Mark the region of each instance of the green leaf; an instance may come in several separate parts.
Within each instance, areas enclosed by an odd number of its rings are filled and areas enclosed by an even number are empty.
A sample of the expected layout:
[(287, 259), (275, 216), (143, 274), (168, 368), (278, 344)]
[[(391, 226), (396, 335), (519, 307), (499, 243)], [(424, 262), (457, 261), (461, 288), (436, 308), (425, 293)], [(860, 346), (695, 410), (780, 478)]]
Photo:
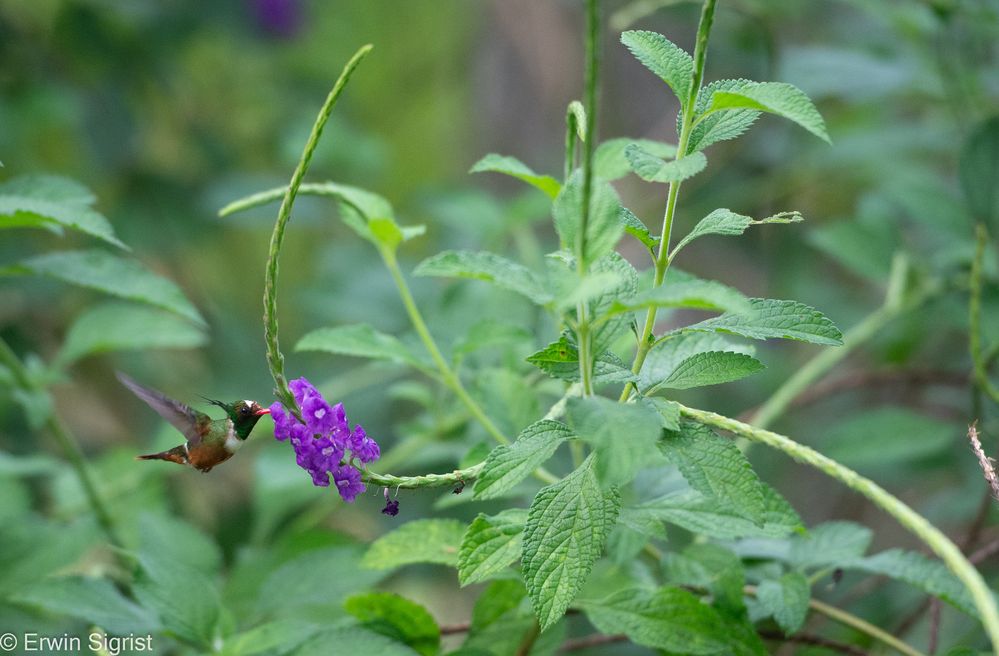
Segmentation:
[(109, 302), (92, 308), (76, 319), (66, 336), (55, 362), (64, 366), (86, 356), (116, 351), (156, 349), (185, 349), (203, 346), (207, 341), (207, 337), (201, 329), (174, 315), (154, 308), (115, 302)]
[(86, 251), (65, 251), (49, 253), (33, 257), (11, 266), (0, 268), (0, 276), (33, 274), (51, 277), (70, 284), (93, 289), (112, 295), (145, 303), (168, 310), (203, 325), (203, 318), (175, 284), (167, 279), (150, 272), (135, 261), (122, 259), (100, 250)]
[(676, 95), (682, 107), (686, 107), (690, 100), (693, 81), (694, 64), (690, 55), (660, 34), (654, 32), (633, 30), (622, 33), (621, 41), (641, 63), (666, 83)]
[(569, 129), (580, 141), (585, 141), (586, 137), (586, 129), (587, 121), (586, 110), (583, 104), (577, 100), (573, 100), (568, 104), (566, 116)]
[(435, 563), (456, 567), (459, 547), (466, 527), (461, 521), (446, 519), (422, 519), (408, 522), (377, 539), (368, 549), (361, 562), (362, 566), (374, 569), (392, 569), (404, 565), (416, 563)]
[(800, 568), (813, 567), (842, 566), (843, 562), (852, 561), (864, 555), (873, 537), (871, 530), (858, 524), (842, 521), (824, 523), (809, 530), (806, 536), (797, 536), (792, 540), (789, 555), (790, 562)]
[(643, 404), (623, 404), (601, 397), (570, 397), (566, 406), (566, 415), (569, 424), (578, 436), (592, 446), (596, 455), (595, 460), (597, 477), (604, 486), (623, 485), (632, 481), (640, 469), (655, 465), (659, 455), (656, 444), (662, 433), (662, 421), (657, 412)]
[(695, 354), (712, 351), (731, 351), (752, 355), (755, 351), (753, 345), (741, 343), (737, 344), (720, 334), (695, 332), (680, 332), (672, 334), (654, 344), (647, 356), (639, 375), (641, 389), (645, 390), (661, 380), (668, 378), (683, 361)]
[(673, 587), (662, 587), (657, 590), (631, 589), (623, 590), (599, 601), (586, 601), (579, 604), (592, 624), (604, 634), (624, 633), (633, 643), (673, 653), (705, 655), (727, 652), (726, 626), (717, 612), (688, 591)]
[(257, 625), (250, 629), (226, 638), (221, 651), (221, 656), (254, 656), (258, 654), (272, 654), (277, 650), (283, 653), (293, 650), (300, 644), (310, 639), (319, 631), (319, 627), (312, 623), (294, 618), (284, 618)]
[(745, 574), (741, 559), (730, 550), (718, 545), (707, 543), (691, 544), (681, 553), (668, 553), (662, 563), (663, 574), (667, 582), (679, 586), (691, 586), (706, 589), (712, 597), (714, 605), (731, 617), (742, 617), (745, 613), (744, 592)]
[[(468, 636), (460, 651), (451, 653), (466, 656), (505, 656), (516, 653), (528, 633), (536, 630), (536, 621), (525, 598), (527, 594), (523, 584), (518, 580), (499, 580), (491, 583), (478, 598), (473, 609), (471, 625)], [(565, 639), (565, 622), (560, 622), (537, 638), (529, 653), (534, 656), (551, 656)]]
[[(696, 123), (691, 131), (688, 141), (688, 153), (702, 150), (717, 142), (736, 138), (744, 133), (756, 120), (760, 115), (759, 111), (752, 109), (732, 109), (721, 112), (706, 114), (714, 93), (718, 91), (738, 90), (746, 84), (752, 84), (749, 80), (739, 79), (718, 80), (706, 85), (699, 90), (695, 105)], [(677, 116), (677, 134), (682, 131), (682, 113)]]
[(569, 279), (572, 284), (563, 287), (562, 292), (558, 296), (555, 306), (558, 310), (565, 311), (575, 307), (582, 303), (591, 303), (597, 299), (612, 296), (620, 289), (625, 281), (616, 271), (591, 271), (581, 278), (575, 277)]
[(999, 219), (999, 116), (994, 116), (977, 125), (965, 141), (960, 155), (959, 170), (961, 184), (967, 204), (975, 219), (986, 223), (994, 232), (997, 228), (997, 219)]
[(766, 367), (752, 356), (741, 353), (726, 351), (709, 351), (695, 354), (680, 362), (670, 375), (647, 390), (646, 394), (653, 394), (661, 389), (686, 389), (713, 385), (736, 381), (761, 371)]
[(750, 300), (752, 311), (742, 313), (729, 313), (685, 327), (682, 331), (712, 331), (737, 335), (748, 338), (762, 340), (774, 338), (789, 339), (823, 345), (842, 346), (842, 333), (825, 315), (811, 307), (797, 301), (754, 298)]
[(850, 560), (842, 562), (842, 567), (888, 577), (910, 584), (930, 595), (938, 597), (973, 617), (979, 617), (975, 605), (964, 585), (947, 568), (942, 562), (930, 559), (918, 553), (899, 549), (890, 549), (869, 557)]
[[(616, 192), (609, 183), (599, 180), (593, 180), (583, 258), (588, 263), (593, 263), (613, 250), (624, 230), (619, 217), (621, 205)], [(563, 244), (567, 247), (576, 251), (579, 228), (582, 223), (583, 199), (583, 180), (581, 171), (577, 170), (571, 176), (555, 199), (552, 209), (556, 229)]]
[(808, 96), (794, 85), (777, 82), (748, 82), (734, 89), (713, 91), (709, 112), (734, 109), (751, 109), (779, 115), (799, 125), (824, 141), (831, 143), (823, 119)]
[(539, 189), (554, 199), (559, 193), (561, 186), (557, 180), (550, 176), (536, 173), (522, 162), (514, 157), (491, 153), (485, 156), (472, 166), (469, 173), (486, 172), (496, 172), (517, 178)]
[(48, 222), (92, 236), (124, 250), (129, 250), (127, 246), (116, 237), (112, 227), (105, 217), (88, 206), (23, 196), (7, 195), (0, 191), (0, 228), (11, 227), (27, 227), (42, 226)]
[(255, 606), (250, 608), (257, 614), (268, 617), (287, 617), (298, 618), (319, 613), (318, 617), (327, 617), (329, 613), (338, 610), (342, 600), (351, 594), (369, 589), (385, 576), (386, 572), (370, 570), (360, 566), (362, 549), (359, 545), (343, 544), (310, 548), (309, 541), (316, 539), (308, 534), (297, 540), (294, 556), (269, 572), (252, 571), (251, 575), (263, 580), (259, 583)]
[(91, 205), (96, 201), (96, 197), (87, 187), (75, 180), (61, 176), (48, 174), (30, 174), (12, 178), (0, 183), (0, 196), (21, 196), (36, 199), (85, 207)]
[(706, 168), (707, 160), (703, 153), (697, 152), (689, 154), (683, 158), (666, 161), (647, 152), (637, 144), (632, 144), (626, 148), (625, 155), (633, 171), (641, 178), (649, 182), (672, 183), (680, 182), (694, 176)]
[(380, 656), (414, 656), (417, 652), (401, 643), (359, 625), (344, 625), (338, 626), (332, 622), (333, 627), (316, 633), (300, 644), (294, 651), (288, 652), (286, 656), (312, 656), (325, 653), (348, 654), (376, 654)]
[(624, 137), (607, 140), (601, 143), (596, 149), (593, 156), (594, 175), (604, 180), (611, 181), (623, 178), (632, 171), (631, 167), (625, 154), (627, 147), (632, 144), (636, 144), (649, 154), (660, 158), (673, 158), (676, 154), (676, 146), (668, 143), (646, 139), (638, 139)]
[(301, 338), (295, 346), (295, 351), (318, 351), (336, 354), (399, 362), (421, 368), (425, 365), (409, 348), (393, 336), (378, 331), (366, 324), (349, 325), (323, 328), (312, 331)]
[(611, 313), (627, 312), (655, 307), (660, 308), (681, 308), (738, 312), (747, 311), (752, 307), (749, 301), (741, 292), (719, 282), (698, 279), (690, 275), (689, 279), (676, 281), (670, 280), (665, 284), (640, 293), (624, 301), (616, 302), (610, 309)]
[(779, 213), (761, 220), (754, 220), (750, 217), (738, 214), (724, 208), (715, 210), (698, 222), (695, 226), (675, 247), (670, 255), (671, 260), (684, 247), (697, 238), (708, 235), (718, 235), (735, 236), (743, 234), (747, 228), (753, 225), (759, 225), (773, 223), (795, 223), (803, 221), (803, 217), (796, 211)]
[(146, 609), (139, 606), (125, 597), (106, 579), (71, 576), (47, 579), (37, 582), (14, 597), (15, 603), (31, 606), (51, 614), (76, 618), (117, 635), (142, 634), (158, 631), (160, 627), (155, 617)]
[(643, 397), (641, 400), (642, 403), (652, 408), (659, 414), (662, 427), (667, 430), (672, 431), (680, 431), (680, 418), (681, 414), (679, 405), (677, 403), (656, 397)]
[(778, 580), (766, 580), (758, 585), (756, 597), (764, 608), (773, 616), (785, 635), (791, 635), (797, 632), (803, 625), (808, 612), (811, 591), (807, 579), (800, 572), (790, 572), (785, 574)]
[(871, 467), (881, 465), (893, 465), (921, 460), (951, 448), (956, 438), (964, 431), (953, 424), (900, 407), (883, 407), (874, 410), (852, 414), (844, 420), (835, 424), (825, 437), (823, 450), (828, 456), (852, 467)]
[(217, 591), (208, 578), (201, 571), (181, 562), (162, 557), (152, 557), (140, 555), (139, 560), (143, 574), (132, 588), (136, 599), (143, 606), (155, 612), (164, 629), (187, 641), (210, 648), (215, 638), (217, 625), (221, 614), (221, 610)]
[(498, 497), (521, 481), (550, 458), (562, 442), (574, 436), (572, 432), (566, 425), (556, 421), (543, 419), (532, 424), (522, 431), (515, 442), (509, 445), (498, 445), (487, 457), (483, 470), (475, 484), (474, 495), (476, 499), (486, 499)]
[(432, 615), (422, 606), (397, 594), (385, 592), (372, 592), (352, 596), (345, 600), (344, 607), (347, 612), (358, 619), (365, 628), (407, 645), (420, 654), (427, 656), (433, 656), (438, 653), (440, 645), (440, 630)]
[[(566, 337), (562, 336), (559, 341), (552, 343), (528, 357), (527, 360), (552, 377), (572, 382), (580, 381), (578, 354), (576, 346), (570, 343)], [(604, 351), (595, 360), (593, 364), (594, 383), (624, 382), (638, 379), (621, 359), (610, 351)]]
[(637, 239), (648, 248), (652, 250), (657, 246), (660, 240), (659, 237), (652, 235), (647, 227), (636, 215), (626, 208), (622, 207), (619, 216), (626, 232)]
[(651, 513), (662, 520), (679, 526), (689, 531), (717, 539), (729, 540), (747, 537), (758, 537), (781, 538), (802, 529), (802, 522), (788, 502), (769, 486), (761, 482), (764, 503), (763, 524), (758, 525), (740, 515), (722, 500), (705, 496), (693, 490), (670, 494), (639, 506), (638, 510)]
[(421, 262), (413, 271), (413, 275), (476, 279), (491, 282), (499, 287), (522, 295), (539, 305), (545, 305), (553, 301), (551, 293), (547, 291), (539, 277), (527, 268), (502, 256), (484, 251), (443, 251)]
[(679, 433), (669, 434), (660, 444), (668, 459), (674, 464), (693, 489), (733, 510), (737, 514), (760, 527), (766, 519), (766, 506), (764, 487), (746, 457), (733, 442), (717, 435), (710, 429), (699, 424), (683, 422)]
[(491, 517), (480, 513), (467, 529), (461, 542), (458, 559), (459, 582), (463, 586), (484, 581), (501, 571), (520, 557), (522, 546), (522, 534), (527, 515), (526, 509), (511, 508)]
[(542, 631), (557, 623), (583, 585), (594, 563), (600, 555), (604, 541), (615, 522), (620, 506), (618, 495), (613, 491), (606, 493), (601, 490), (594, 469), (594, 457), (592, 453), (581, 466), (565, 478), (540, 490), (532, 503), (525, 528), (522, 560), (524, 580)]
[[(638, 290), (638, 273), (626, 259), (616, 252), (612, 252), (594, 263), (591, 270), (594, 275), (609, 272), (614, 273), (619, 279), (619, 284), (593, 300), (589, 303), (590, 317), (598, 317), (605, 315), (616, 301), (631, 298)], [(597, 327), (591, 334), (591, 350), (598, 358), (613, 345), (618, 338), (630, 331), (631, 317), (626, 315), (613, 316)]]

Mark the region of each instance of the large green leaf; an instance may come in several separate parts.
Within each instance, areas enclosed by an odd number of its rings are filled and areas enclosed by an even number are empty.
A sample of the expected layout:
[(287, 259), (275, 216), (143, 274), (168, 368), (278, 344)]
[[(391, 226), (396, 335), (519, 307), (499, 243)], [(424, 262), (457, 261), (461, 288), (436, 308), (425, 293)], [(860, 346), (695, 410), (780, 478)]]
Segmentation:
[(685, 327), (682, 331), (713, 331), (762, 340), (774, 338), (790, 339), (817, 344), (838, 346), (842, 344), (842, 334), (832, 321), (816, 309), (797, 301), (751, 298), (752, 311), (737, 313), (729, 313)]
[(740, 516), (752, 522), (761, 527), (766, 519), (766, 504), (763, 485), (753, 470), (748, 460), (733, 442), (717, 435), (708, 428), (696, 423), (683, 422), (679, 433), (670, 433), (661, 443), (662, 450), (677, 467), (692, 488), (709, 498), (717, 500)]
[(185, 349), (198, 347), (207, 343), (207, 337), (201, 329), (185, 320), (159, 309), (119, 302), (109, 302), (92, 308), (76, 319), (66, 336), (56, 361), (64, 366), (85, 356), (116, 351), (156, 349)]
[[(695, 107), (696, 122), (688, 140), (688, 153), (702, 150), (717, 142), (736, 138), (745, 132), (759, 116), (760, 112), (754, 109), (734, 109), (706, 114), (714, 93), (718, 91), (737, 90), (751, 81), (742, 79), (728, 79), (715, 81), (704, 86), (699, 90)], [(678, 114), (677, 129), (678, 135), (682, 129), (681, 122), (682, 114)]]
[(422, 656), (434, 656), (439, 652), (440, 642), (440, 630), (432, 615), (422, 606), (399, 595), (387, 592), (371, 592), (352, 596), (345, 600), (344, 605), (345, 610), (359, 620), (365, 628), (407, 645)]
[(646, 393), (652, 395), (660, 389), (686, 389), (713, 385), (736, 381), (759, 372), (766, 367), (760, 362), (747, 354), (728, 351), (708, 351), (694, 354), (680, 362), (668, 376), (648, 389)]
[(522, 265), (496, 254), (483, 251), (443, 251), (421, 262), (414, 270), (413, 274), (417, 276), (431, 276), (465, 278), (489, 281), (502, 288), (521, 294), (537, 304), (544, 305), (554, 300), (551, 293), (546, 290), (538, 276)]
[(654, 307), (663, 308), (680, 308), (740, 312), (752, 309), (749, 301), (740, 291), (719, 282), (699, 279), (692, 276), (686, 277), (675, 276), (677, 270), (671, 270), (666, 284), (639, 293), (627, 300), (615, 302), (609, 313), (615, 313), (638, 310)]
[(824, 141), (831, 144), (824, 121), (812, 102), (805, 93), (793, 85), (779, 82), (749, 82), (735, 88), (713, 91), (709, 112), (736, 109), (736, 110), (749, 109), (775, 114), (796, 123)]
[(756, 348), (751, 344), (733, 342), (721, 334), (694, 332), (680, 332), (669, 336), (653, 345), (648, 354), (639, 375), (641, 389), (646, 389), (670, 376), (683, 361), (698, 353), (714, 351), (730, 351), (752, 355)]
[(366, 324), (349, 325), (323, 328), (315, 330), (303, 336), (295, 346), (295, 351), (319, 351), (336, 354), (393, 361), (420, 367), (425, 365), (412, 351), (395, 337), (378, 331)]
[(868, 557), (844, 561), (841, 566), (847, 569), (859, 570), (872, 574), (886, 576), (912, 585), (931, 595), (938, 597), (973, 617), (978, 617), (977, 609), (966, 588), (942, 562), (930, 559), (918, 553), (899, 549), (890, 549)]
[(596, 477), (593, 454), (572, 473), (558, 482), (540, 489), (532, 503), (524, 530), (522, 563), (524, 580), (542, 631), (558, 621), (584, 584), (594, 563), (600, 555), (604, 541), (615, 522), (620, 506), (619, 497), (615, 491), (603, 492)]
[[(623, 233), (624, 229), (619, 217), (621, 206), (616, 191), (609, 183), (594, 179), (591, 191), (583, 257), (588, 264), (593, 263), (603, 256), (611, 252)], [(583, 205), (583, 179), (582, 172), (577, 170), (568, 180), (555, 200), (552, 209), (555, 225), (563, 244), (574, 252), (577, 247), (577, 241), (582, 223)]]
[(391, 569), (412, 563), (436, 563), (453, 567), (457, 565), (458, 550), (466, 527), (461, 521), (446, 519), (421, 519), (408, 522), (379, 538), (369, 547), (362, 560), (362, 566), (374, 569)]
[(96, 201), (96, 197), (87, 187), (75, 180), (61, 176), (49, 174), (29, 174), (12, 178), (0, 183), (0, 196), (20, 196), (83, 207), (90, 206)]
[(803, 528), (801, 520), (787, 501), (768, 485), (761, 484), (764, 505), (763, 522), (759, 525), (745, 518), (723, 500), (705, 496), (693, 490), (673, 493), (638, 506), (637, 510), (650, 514), (663, 521), (674, 524), (692, 532), (723, 540), (751, 537), (781, 538)]
[(487, 457), (483, 470), (475, 484), (474, 494), (477, 499), (488, 499), (500, 496), (528, 476), (532, 471), (540, 466), (552, 456), (562, 442), (574, 435), (566, 425), (556, 421), (543, 419), (530, 425), (522, 431), (515, 442), (509, 445), (498, 445)]
[(786, 635), (790, 635), (797, 632), (803, 625), (807, 615), (811, 593), (809, 584), (805, 576), (798, 572), (788, 572), (776, 580), (764, 580), (757, 588), (757, 598), (761, 604), (773, 617)]
[(539, 189), (553, 199), (557, 196), (561, 188), (560, 183), (551, 176), (536, 173), (521, 161), (511, 156), (503, 156), (493, 153), (489, 153), (472, 166), (469, 173), (486, 172), (496, 172), (517, 178)]
[(680, 182), (694, 176), (706, 168), (707, 160), (703, 153), (698, 152), (692, 153), (680, 159), (666, 161), (649, 153), (636, 143), (626, 147), (625, 155), (633, 171), (642, 179), (650, 182), (669, 183)]
[(666, 83), (676, 95), (682, 107), (686, 106), (690, 99), (693, 80), (693, 61), (690, 55), (660, 34), (649, 31), (632, 30), (622, 33), (621, 41), (639, 61)]
[(656, 444), (662, 433), (662, 420), (655, 410), (643, 404), (623, 404), (601, 397), (572, 397), (567, 401), (566, 412), (567, 420), (577, 435), (592, 446), (596, 455), (596, 470), (598, 478), (604, 486), (626, 484), (633, 480), (638, 470), (655, 465), (660, 456)]
[(837, 521), (824, 523), (809, 530), (807, 535), (797, 536), (792, 540), (789, 555), (790, 562), (799, 568), (814, 567), (841, 566), (844, 562), (851, 561), (863, 556), (870, 544), (873, 533), (868, 528), (852, 522)]
[(48, 222), (92, 236), (120, 248), (128, 250), (127, 246), (116, 237), (111, 225), (104, 216), (86, 206), (23, 196), (7, 195), (0, 192), (0, 228), (11, 227), (43, 227)]
[(512, 508), (493, 516), (479, 514), (466, 531), (460, 546), (458, 561), (459, 582), (462, 586), (483, 581), (503, 570), (520, 557), (522, 548), (522, 534), (527, 515), (526, 509)]
[(79, 286), (94, 289), (112, 295), (145, 303), (171, 311), (200, 324), (204, 323), (203, 318), (173, 282), (149, 271), (133, 260), (126, 260), (99, 250), (54, 252), (33, 257), (14, 265), (0, 268), (0, 275), (41, 275)]

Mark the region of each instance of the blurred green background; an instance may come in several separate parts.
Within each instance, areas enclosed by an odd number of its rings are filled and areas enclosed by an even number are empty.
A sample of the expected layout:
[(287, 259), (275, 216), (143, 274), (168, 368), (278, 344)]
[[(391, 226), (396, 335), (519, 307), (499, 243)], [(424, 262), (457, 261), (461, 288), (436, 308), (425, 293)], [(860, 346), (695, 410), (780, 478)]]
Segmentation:
[[(240, 606), (261, 576), (288, 562), (308, 535), (332, 563), (398, 521), (379, 516), (380, 490), (347, 507), (296, 469), (288, 447), (270, 440), (265, 420), (245, 451), (208, 477), (158, 463), (133, 463), (132, 455), (177, 443), (177, 436), (119, 386), (112, 373), (117, 368), (188, 403), (209, 397), (271, 399), (260, 323), (263, 267), (276, 205), (221, 220), (216, 211), (234, 198), (287, 182), (321, 102), (344, 61), (364, 42), (375, 45), (337, 107), (308, 177), (363, 186), (390, 199), (405, 223), (427, 223), (427, 233), (402, 251), (404, 269), (443, 248), (482, 248), (515, 254), (534, 267), (556, 245), (544, 196), (497, 176), (466, 174), (487, 151), (515, 155), (541, 172), (560, 173), (566, 104), (582, 94), (581, 3), (567, 0), (300, 1), (5, 0), (0, 12), (0, 178), (46, 171), (78, 179), (96, 192), (99, 208), (142, 262), (178, 283), (208, 320), (210, 343), (196, 350), (123, 354), (82, 360), (56, 389), (58, 409), (82, 443), (129, 541), (171, 537), (192, 523), (231, 575), (222, 592), (235, 615), (261, 611)], [(708, 171), (684, 186), (678, 222), (684, 230), (716, 206), (759, 217), (792, 208), (805, 214), (806, 224), (752, 231), (741, 239), (701, 240), (684, 252), (685, 269), (736, 286), (750, 296), (802, 299), (846, 329), (880, 304), (892, 253), (905, 250), (921, 276), (941, 278), (950, 290), (885, 328), (839, 372), (922, 371), (927, 382), (893, 379), (840, 390), (791, 412), (780, 427), (823, 450), (836, 451), (835, 421), (884, 404), (917, 408), (942, 427), (943, 438), (911, 457), (845, 456), (947, 529), (959, 533), (976, 511), (982, 484), (962, 437), (964, 423), (979, 415), (991, 430), (989, 409), (975, 414), (968, 390), (966, 298), (958, 274), (971, 253), (972, 222), (959, 197), (956, 167), (961, 142), (976, 123), (995, 111), (999, 88), (996, 54), (998, 10), (992, 1), (721, 0), (708, 57), (708, 79), (739, 77), (791, 81), (816, 100), (835, 143), (829, 148), (788, 123), (765, 117), (745, 138), (713, 147)], [(449, 470), (483, 435), (456, 432), (446, 411), (426, 411), (404, 371), (343, 358), (289, 353), (298, 336), (323, 325), (364, 322), (409, 341), (409, 326), (392, 284), (373, 251), (342, 225), (328, 202), (305, 197), (297, 203), (282, 261), (280, 318), (290, 376), (307, 375), (388, 449), (405, 444), (384, 462), (397, 474)], [(607, 1), (600, 135), (675, 139), (675, 102), (664, 85), (633, 61), (616, 37), (628, 27), (656, 30), (691, 51), (699, 7), (691, 2)], [(30, 428), (11, 398), (0, 398), (0, 446), (11, 465), (0, 467), (4, 513), (63, 521), (82, 511), (79, 493), (53, 445)], [(17, 352), (53, 356), (72, 320), (96, 295), (45, 280), (0, 279), (0, 333)], [(899, 529), (837, 486), (770, 453), (752, 452), (761, 475), (788, 496), (809, 525), (835, 516), (874, 526), (878, 545), (911, 544)], [(415, 278), (412, 283), (439, 342), (450, 346), (480, 320), (529, 323), (534, 316), (525, 302), (485, 294), (481, 286)], [(766, 344), (760, 349), (769, 368), (762, 377), (689, 395), (693, 402), (735, 415), (760, 404), (816, 347)], [(431, 566), (396, 575), (390, 586), (428, 605), (442, 622), (466, 620), (471, 597)], [(0, 264), (52, 248), (91, 247), (81, 235), (5, 231), (0, 240)], [(629, 178), (617, 185), (625, 203), (650, 225), (659, 225), (664, 189)], [(445, 511), (433, 506), (437, 494), (403, 493), (402, 515), (473, 517), (480, 503)], [(336, 608), (335, 597), (370, 583), (349, 569), (329, 574), (322, 609)], [(914, 597), (863, 600), (869, 613), (898, 614)], [(1, 607), (0, 619), (37, 622), (21, 607)], [(525, 356), (555, 336), (549, 332), (519, 349)], [(628, 242), (625, 256), (644, 267), (643, 252)], [(995, 320), (985, 322), (988, 339), (999, 337)], [(986, 316), (999, 320), (999, 306), (991, 299)]]

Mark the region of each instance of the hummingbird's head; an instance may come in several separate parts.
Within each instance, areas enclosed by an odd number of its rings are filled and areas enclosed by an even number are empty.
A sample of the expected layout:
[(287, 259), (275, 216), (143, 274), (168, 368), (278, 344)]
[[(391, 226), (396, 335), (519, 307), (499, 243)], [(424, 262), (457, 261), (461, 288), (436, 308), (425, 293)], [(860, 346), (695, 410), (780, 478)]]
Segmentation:
[(209, 401), (225, 410), (229, 418), (233, 422), (234, 430), (239, 438), (245, 440), (249, 435), (255, 425), (262, 416), (270, 413), (269, 409), (264, 408), (254, 401), (250, 400), (242, 400), (229, 403), (209, 399)]

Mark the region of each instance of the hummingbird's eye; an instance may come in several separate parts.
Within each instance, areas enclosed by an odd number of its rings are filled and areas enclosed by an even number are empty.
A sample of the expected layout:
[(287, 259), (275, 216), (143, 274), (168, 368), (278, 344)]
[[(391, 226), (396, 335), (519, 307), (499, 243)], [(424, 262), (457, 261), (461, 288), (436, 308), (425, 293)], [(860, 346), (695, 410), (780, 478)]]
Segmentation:
[(250, 413), (250, 409), (247, 405), (242, 405), (240, 409), (240, 413), (243, 415), (247, 415)]

